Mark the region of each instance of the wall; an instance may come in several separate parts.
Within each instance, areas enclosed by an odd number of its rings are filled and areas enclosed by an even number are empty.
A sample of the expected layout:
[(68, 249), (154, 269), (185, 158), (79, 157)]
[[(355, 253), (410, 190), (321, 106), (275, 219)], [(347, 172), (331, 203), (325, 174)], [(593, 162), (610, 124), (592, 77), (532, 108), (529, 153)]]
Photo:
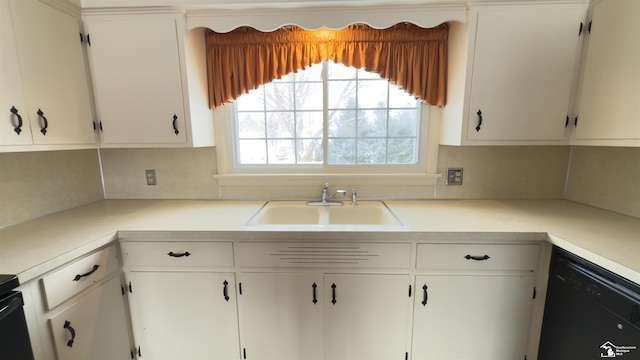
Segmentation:
[(640, 218), (640, 148), (573, 146), (565, 198), (574, 201), (628, 215)]
[(87, 150), (13, 153), (0, 153), (0, 227), (17, 223), (48, 214), (83, 205), (103, 199), (102, 183), (97, 150)]
[(440, 146), (438, 157), (438, 173), (445, 174), (447, 168), (463, 168), (463, 184), (459, 186), (446, 186), (444, 176), (439, 180), (436, 192), (437, 199), (562, 199), (570, 151), (570, 146), (467, 146), (463, 147), (447, 146)]
[[(217, 168), (215, 147), (202, 148), (133, 149), (100, 149), (102, 160), (106, 198), (112, 199), (218, 199), (218, 187), (213, 175), (217, 174)], [(145, 172), (148, 168), (156, 170), (157, 186), (147, 186)]]

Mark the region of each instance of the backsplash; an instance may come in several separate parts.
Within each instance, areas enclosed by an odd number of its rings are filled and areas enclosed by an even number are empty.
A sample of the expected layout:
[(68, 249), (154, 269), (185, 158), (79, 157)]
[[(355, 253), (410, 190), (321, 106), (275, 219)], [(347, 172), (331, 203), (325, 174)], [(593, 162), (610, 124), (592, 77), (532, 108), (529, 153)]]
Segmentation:
[(565, 198), (577, 202), (640, 218), (640, 148), (573, 146), (572, 156)]
[(0, 153), (0, 227), (17, 223), (41, 216), (98, 201), (104, 199), (97, 149), (84, 150), (43, 152)]
[[(361, 198), (406, 199), (410, 198), (429, 199), (566, 199), (640, 218), (640, 148), (545, 146), (465, 147), (439, 146), (439, 173), (444, 174), (446, 167), (464, 167), (464, 181), (462, 186), (444, 186), (444, 177), (439, 179), (436, 186), (396, 186), (356, 184)], [(290, 186), (230, 187), (220, 188), (214, 177), (217, 172), (215, 147), (190, 149), (177, 148), (173, 149), (101, 149), (106, 199), (249, 199), (313, 198), (319, 195), (319, 186)], [(101, 182), (100, 163), (97, 150), (75, 150), (71, 151), (9, 153), (0, 153), (0, 227), (105, 199)], [(145, 179), (146, 169), (155, 169), (159, 185), (147, 186)], [(345, 183), (335, 186), (351, 186)]]

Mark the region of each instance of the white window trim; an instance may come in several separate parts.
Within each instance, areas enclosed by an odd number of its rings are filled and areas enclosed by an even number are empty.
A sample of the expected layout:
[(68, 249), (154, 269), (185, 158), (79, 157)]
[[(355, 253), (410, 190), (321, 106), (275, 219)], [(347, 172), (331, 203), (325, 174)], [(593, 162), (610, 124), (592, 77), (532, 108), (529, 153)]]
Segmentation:
[(420, 152), (427, 155), (420, 157), (425, 163), (414, 167), (415, 172), (409, 172), (410, 166), (402, 165), (404, 170), (400, 172), (392, 167), (385, 165), (376, 166), (377, 171), (364, 173), (356, 167), (352, 166), (336, 167), (325, 167), (315, 172), (295, 172), (292, 168), (276, 170), (274, 169), (238, 169), (234, 167), (234, 151), (232, 122), (235, 116), (235, 106), (232, 102), (213, 110), (216, 139), (216, 150), (218, 174), (213, 176), (220, 186), (273, 186), (285, 184), (290, 185), (315, 185), (322, 182), (337, 182), (346, 181), (376, 185), (428, 185), (435, 186), (441, 175), (437, 173), (437, 165), (439, 138), (439, 125), (441, 108), (421, 104), (421, 112), (428, 111), (429, 121), (421, 123)]

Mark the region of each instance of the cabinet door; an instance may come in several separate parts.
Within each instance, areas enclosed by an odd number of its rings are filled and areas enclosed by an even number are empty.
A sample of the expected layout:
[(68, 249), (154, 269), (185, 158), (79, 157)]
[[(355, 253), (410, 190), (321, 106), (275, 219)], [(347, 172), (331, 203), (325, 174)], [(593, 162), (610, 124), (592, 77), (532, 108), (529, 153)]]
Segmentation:
[(121, 288), (120, 277), (116, 276), (105, 284), (94, 290), (61, 312), (50, 319), (50, 324), (58, 360), (84, 360), (88, 359), (97, 360), (124, 360), (131, 359), (130, 333), (125, 310), (124, 300)]
[(14, 31), (28, 106), (28, 113), (32, 123), (34, 144), (95, 144), (95, 137), (92, 122), (92, 114), (87, 73), (85, 65), (78, 20), (74, 17), (36, 0), (12, 0), (10, 4)]
[(323, 309), (327, 300), (322, 295), (322, 275), (305, 273), (242, 273), (240, 281), (243, 293), (239, 295), (240, 319), (240, 327), (243, 351), (248, 359), (279, 360), (324, 360)]
[(470, 103), (467, 116), (468, 120), (467, 140), (563, 140), (565, 131), (565, 120), (568, 112), (578, 45), (580, 24), (586, 12), (585, 4), (572, 5), (546, 5), (481, 7), (477, 12), (477, 23), (471, 83)]
[(346, 360), (403, 359), (407, 350), (408, 317), (410, 306), (408, 275), (376, 275), (326, 274), (325, 279), (325, 358), (333, 360), (345, 359)]
[(576, 139), (615, 140), (640, 140), (640, 67), (637, 62), (640, 57), (640, 26), (640, 2), (636, 0), (599, 1), (593, 8), (591, 30), (588, 36), (588, 45), (581, 92), (579, 117), (576, 129)]
[(219, 360), (239, 359), (239, 347), (234, 275), (229, 273), (183, 272), (128, 272), (127, 277), (131, 286), (130, 301), (134, 338), (140, 356), (147, 360), (160, 359), (191, 360), (200, 359)]
[(416, 294), (414, 302), (414, 310), (412, 360), (449, 359), (504, 360), (522, 359), (525, 357), (529, 325), (533, 300), (534, 277), (530, 276), (416, 276)]
[[(0, 53), (0, 145), (27, 145), (32, 144), (31, 132), (27, 110), (28, 110), (24, 96), (20, 71), (19, 63), (16, 51), (8, 1), (0, 0)], [(11, 111), (15, 108), (15, 114)], [(21, 121), (23, 126), (19, 126)]]
[(115, 15), (104, 17), (85, 17), (85, 24), (91, 43), (89, 51), (99, 119), (102, 124), (102, 142), (106, 145), (129, 144), (177, 144), (186, 143), (185, 120), (183, 102), (183, 94), (176, 19), (175, 15)]

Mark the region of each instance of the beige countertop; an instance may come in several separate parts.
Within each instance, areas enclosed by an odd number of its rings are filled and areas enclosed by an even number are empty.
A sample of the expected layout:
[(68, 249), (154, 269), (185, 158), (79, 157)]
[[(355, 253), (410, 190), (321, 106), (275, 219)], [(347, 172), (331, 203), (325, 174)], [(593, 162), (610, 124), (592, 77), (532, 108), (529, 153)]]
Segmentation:
[(320, 239), (347, 238), (357, 231), (375, 239), (404, 239), (432, 241), (470, 241), (497, 240), (501, 241), (546, 240), (640, 284), (640, 219), (634, 218), (563, 200), (436, 200), (386, 201), (387, 205), (404, 223), (402, 227), (379, 228), (367, 226), (298, 226), (275, 227), (271, 230), (246, 226), (246, 221), (263, 205), (263, 201), (148, 200), (106, 200), (0, 229), (0, 273), (17, 274), (23, 283), (83, 254), (118, 239), (118, 233), (134, 235), (141, 231), (164, 232), (178, 232), (181, 238), (203, 238), (219, 236), (242, 238), (307, 238)]

